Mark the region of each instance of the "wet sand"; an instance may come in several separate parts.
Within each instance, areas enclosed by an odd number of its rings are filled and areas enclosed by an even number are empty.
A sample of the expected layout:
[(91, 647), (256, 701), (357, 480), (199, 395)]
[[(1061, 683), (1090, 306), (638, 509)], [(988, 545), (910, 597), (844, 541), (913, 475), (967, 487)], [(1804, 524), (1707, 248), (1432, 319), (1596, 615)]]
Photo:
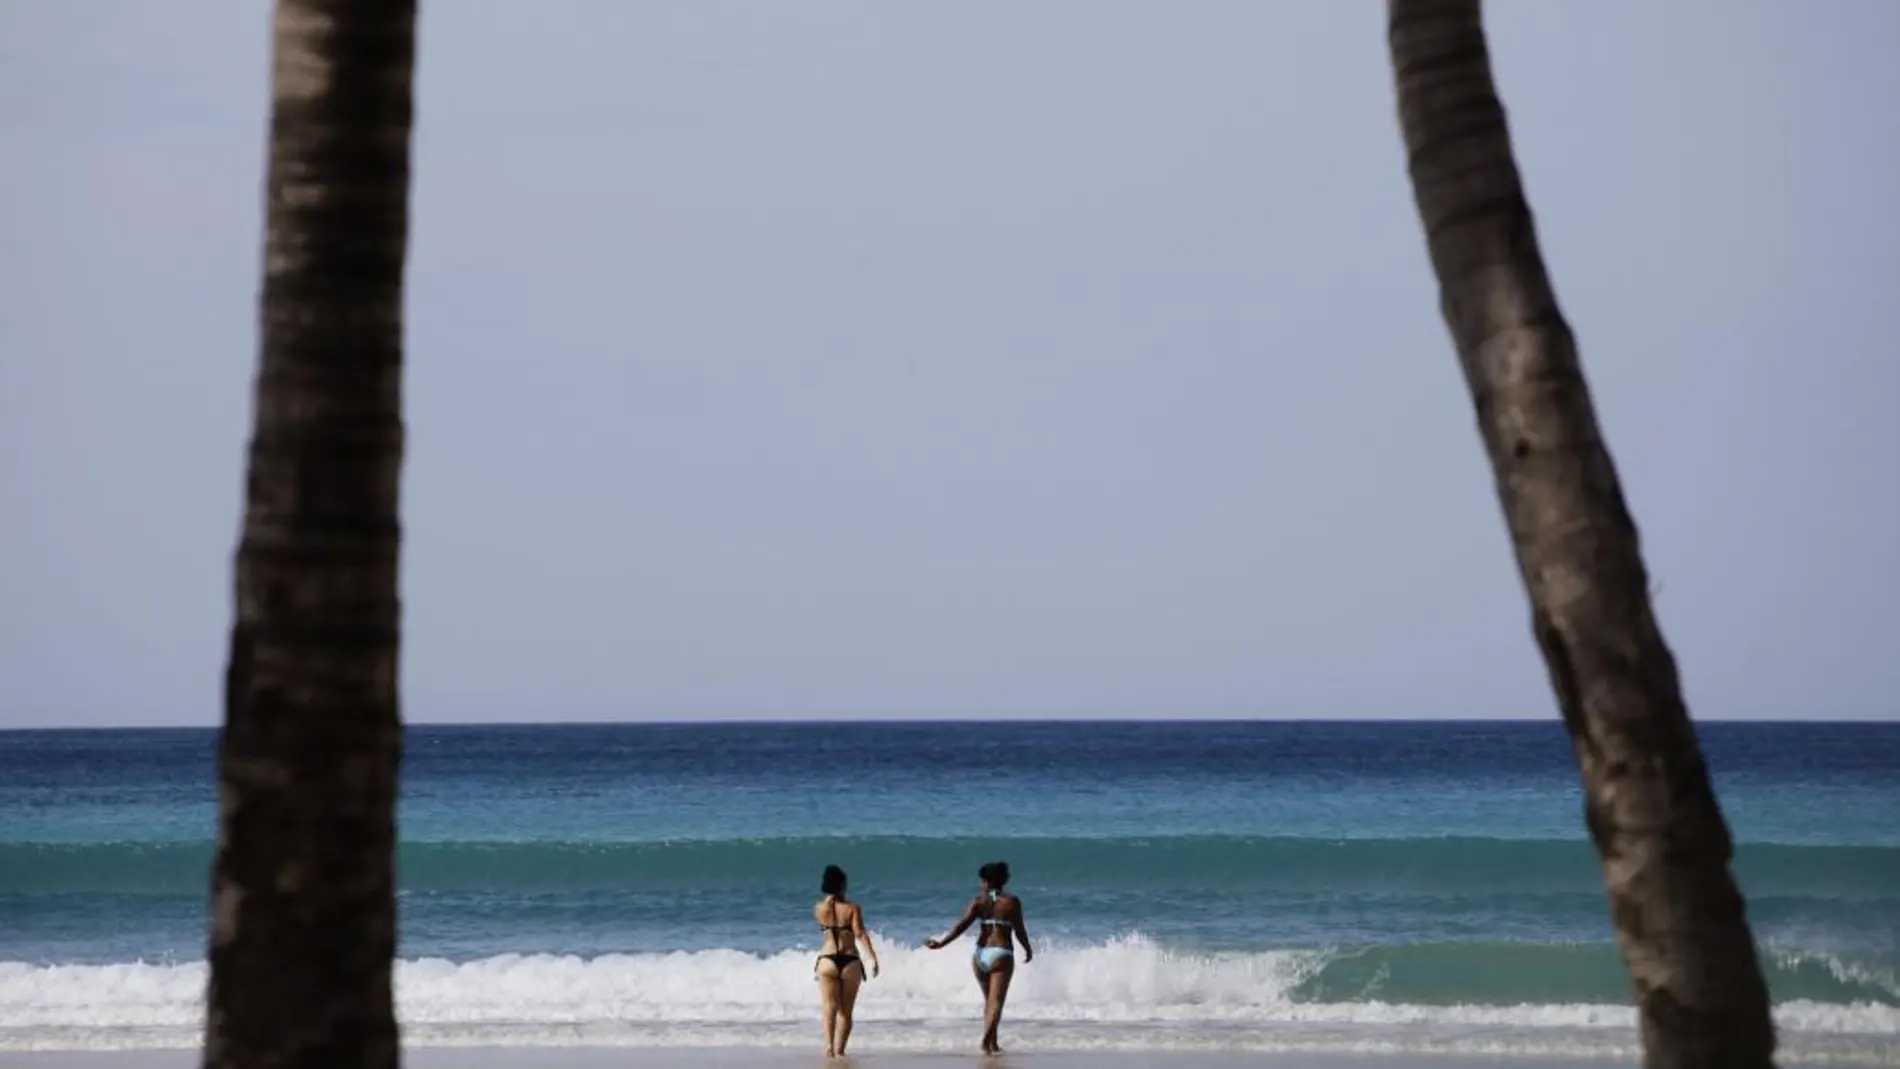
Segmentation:
[[(975, 1069), (1399, 1069), (1621, 1069), (1638, 1064), (1634, 1061), (1563, 1058), (1413, 1055), (1367, 1056), (1266, 1052), (1093, 1051), (1009, 1053), (990, 1059), (971, 1053), (880, 1051), (870, 1047), (845, 1059), (827, 1060), (821, 1053), (781, 1049), (733, 1048), (639, 1048), (538, 1047), (532, 1048), (416, 1048), (405, 1051), (404, 1064), (411, 1069), (953, 1069), (966, 1066)], [(16, 1069), (195, 1069), (200, 1059), (196, 1050), (167, 1051), (0, 1053), (0, 1065)]]

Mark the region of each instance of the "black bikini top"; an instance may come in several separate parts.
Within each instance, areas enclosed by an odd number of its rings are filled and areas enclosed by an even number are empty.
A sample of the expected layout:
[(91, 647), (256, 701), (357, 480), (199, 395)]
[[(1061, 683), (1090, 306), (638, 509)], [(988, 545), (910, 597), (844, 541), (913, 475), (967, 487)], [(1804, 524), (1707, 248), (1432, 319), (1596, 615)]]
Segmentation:
[[(844, 931), (849, 932), (853, 927), (849, 924), (830, 924), (818, 923), (821, 930), (832, 932)], [(835, 923), (837, 916), (837, 901), (834, 897), (829, 903), (831, 910), (830, 915)]]

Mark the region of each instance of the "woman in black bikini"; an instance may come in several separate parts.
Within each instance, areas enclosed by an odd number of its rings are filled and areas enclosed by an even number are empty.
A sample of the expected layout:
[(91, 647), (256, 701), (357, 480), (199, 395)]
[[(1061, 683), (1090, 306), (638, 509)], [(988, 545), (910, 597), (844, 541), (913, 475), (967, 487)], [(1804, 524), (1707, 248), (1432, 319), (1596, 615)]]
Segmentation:
[(1010, 875), (1007, 863), (999, 861), (985, 864), (978, 870), (982, 891), (967, 907), (954, 927), (945, 934), (925, 941), (927, 949), (939, 949), (955, 940), (974, 923), (980, 927), (972, 963), (973, 974), (985, 998), (986, 1029), (981, 1041), (984, 1054), (1001, 1054), (998, 1038), (1000, 1020), (1014, 971), (1014, 944), (1021, 943), (1023, 964), (1033, 961), (1034, 952), (1026, 930), (1022, 905), (1019, 898), (1003, 891)]
[(862, 907), (844, 898), (847, 887), (846, 874), (834, 864), (824, 870), (821, 886), (824, 896), (813, 908), (814, 919), (824, 934), (814, 972), (821, 994), (827, 1056), (843, 1056), (852, 1030), (852, 1015), (859, 988), (866, 975), (858, 953), (860, 942), (870, 961), (870, 976), (877, 977), (879, 969), (877, 954), (864, 924)]

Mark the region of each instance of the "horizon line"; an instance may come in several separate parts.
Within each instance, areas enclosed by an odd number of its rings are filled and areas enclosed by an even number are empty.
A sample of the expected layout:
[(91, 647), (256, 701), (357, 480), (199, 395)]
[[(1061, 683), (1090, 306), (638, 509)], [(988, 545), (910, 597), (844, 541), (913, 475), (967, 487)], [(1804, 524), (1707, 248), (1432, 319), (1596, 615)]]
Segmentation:
[[(982, 724), (1026, 726), (1058, 725), (1145, 724), (1207, 725), (1306, 724), (1421, 725), (1470, 724), (1528, 725), (1554, 723), (1561, 727), (1561, 716), (1554, 711), (1544, 716), (1433, 716), (1423, 717), (1253, 716), (1229, 715), (1157, 716), (1120, 715), (1032, 716), (1011, 715), (815, 717), (712, 716), (695, 718), (505, 720), (403, 720), (403, 728), (711, 727), (856, 726), (914, 726)], [(0, 733), (116, 731), (216, 731), (224, 727), (222, 721), (208, 724), (151, 723), (43, 724), (0, 725)], [(1811, 725), (1816, 726), (1900, 724), (1900, 716), (1791, 718), (1716, 715), (1690, 718), (1693, 724)]]

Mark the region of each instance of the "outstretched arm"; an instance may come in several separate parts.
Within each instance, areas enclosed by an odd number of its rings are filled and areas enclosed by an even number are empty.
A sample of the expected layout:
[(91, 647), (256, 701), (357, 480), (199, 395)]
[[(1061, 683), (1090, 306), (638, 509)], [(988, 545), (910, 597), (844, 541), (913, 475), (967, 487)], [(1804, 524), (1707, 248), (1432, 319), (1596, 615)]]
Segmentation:
[(967, 906), (961, 917), (950, 931), (939, 936), (926, 940), (924, 945), (930, 949), (935, 950), (956, 940), (978, 918), (978, 900), (972, 900)]
[(859, 906), (853, 913), (853, 924), (857, 941), (864, 949), (870, 961), (870, 976), (875, 977), (879, 974), (880, 968), (878, 956), (864, 919), (863, 907)]
[(1011, 922), (1014, 936), (1024, 952), (1022, 961), (1026, 964), (1033, 960), (1034, 952), (1026, 928), (1020, 898), (1016, 905), (1015, 915)]

